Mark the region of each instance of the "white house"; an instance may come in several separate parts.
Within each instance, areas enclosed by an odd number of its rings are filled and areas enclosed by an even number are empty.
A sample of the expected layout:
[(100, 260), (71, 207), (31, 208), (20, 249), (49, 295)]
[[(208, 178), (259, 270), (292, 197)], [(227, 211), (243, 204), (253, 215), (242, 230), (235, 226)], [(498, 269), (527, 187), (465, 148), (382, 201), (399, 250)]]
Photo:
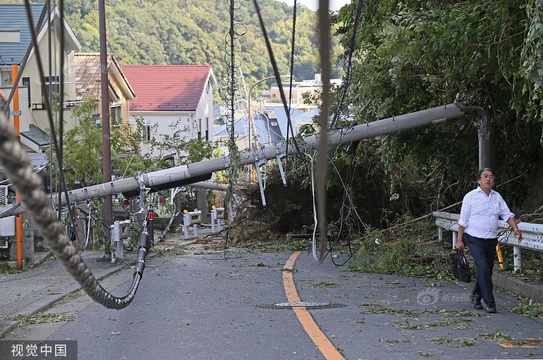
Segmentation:
[(123, 73), (134, 90), (136, 98), (129, 101), (129, 114), (131, 123), (136, 124), (137, 118), (142, 119), (144, 126), (141, 152), (160, 158), (169, 158), (176, 154), (166, 153), (159, 149), (152, 149), (151, 140), (161, 143), (166, 135), (171, 135), (178, 130), (182, 135), (182, 140), (200, 139), (213, 142), (213, 90), (217, 84), (211, 65), (130, 65), (121, 67)]

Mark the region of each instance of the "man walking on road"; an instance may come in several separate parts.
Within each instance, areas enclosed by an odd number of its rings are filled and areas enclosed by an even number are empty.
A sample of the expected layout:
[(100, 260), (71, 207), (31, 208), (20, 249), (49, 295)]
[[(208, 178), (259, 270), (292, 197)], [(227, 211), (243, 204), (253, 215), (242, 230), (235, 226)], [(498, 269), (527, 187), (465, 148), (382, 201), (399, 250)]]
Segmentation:
[(495, 177), (493, 171), (488, 168), (479, 170), (477, 179), (478, 187), (464, 195), (460, 215), (456, 248), (460, 251), (464, 251), (464, 237), (474, 260), (477, 274), (477, 278), (472, 293), (472, 301), (476, 309), (483, 309), (481, 298), (485, 302), (487, 313), (496, 313), (496, 306), (493, 292), (492, 275), (496, 253), (498, 222), (500, 217), (507, 222), (512, 229), (519, 242), (522, 240), (522, 235), (516, 224), (515, 217), (500, 194), (492, 189), (495, 183)]

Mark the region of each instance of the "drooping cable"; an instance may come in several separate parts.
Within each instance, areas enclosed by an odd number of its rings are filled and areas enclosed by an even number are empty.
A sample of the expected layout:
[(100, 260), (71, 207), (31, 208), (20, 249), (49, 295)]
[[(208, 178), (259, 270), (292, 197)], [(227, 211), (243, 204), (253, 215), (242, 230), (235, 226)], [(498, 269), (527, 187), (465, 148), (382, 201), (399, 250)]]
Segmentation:
[[(21, 200), (40, 232), (46, 240), (49, 247), (83, 289), (92, 299), (108, 308), (121, 309), (129, 305), (134, 298), (143, 274), (148, 247), (147, 242), (148, 235), (147, 228), (147, 218), (142, 227), (139, 247), (132, 284), (126, 296), (122, 297), (113, 296), (101, 286), (77, 252), (52, 206), (47, 195), (43, 190), (43, 184), (40, 177), (32, 170), (27, 152), (22, 147), (15, 135), (9, 120), (4, 112), (0, 112), (0, 162), (4, 167), (6, 174), (20, 194)], [(25, 5), (28, 16), (41, 79), (44, 80), (43, 65), (37, 44), (36, 30), (33, 21), (29, 1), (25, 0)], [(52, 116), (52, 111), (46, 91), (45, 93), (47, 114), (51, 122)], [(52, 134), (57, 148), (56, 135)], [(54, 132), (54, 126), (50, 131)]]
[[(293, 9), (293, 23), (292, 27), (291, 48), (290, 70), (289, 85), (289, 95), (288, 110), (290, 115), (291, 106), (292, 102), (293, 84), (294, 59), (295, 49), (296, 22), (297, 10), (297, 0), (294, 0)], [(294, 133), (292, 124), (290, 116), (287, 116), (287, 126), (286, 143), (285, 145), (286, 149), (285, 153), (288, 154), (289, 141), (290, 133), (294, 138)], [(288, 162), (289, 161), (285, 162), (285, 167), (288, 166)]]
[(0, 162), (4, 167), (6, 174), (20, 193), (21, 200), (40, 232), (46, 240), (49, 247), (87, 294), (95, 301), (108, 308), (115, 309), (122, 309), (129, 305), (134, 298), (145, 267), (145, 259), (147, 252), (147, 233), (146, 226), (142, 226), (138, 255), (132, 285), (126, 296), (122, 297), (115, 297), (103, 288), (79, 255), (68, 237), (62, 224), (57, 217), (46, 194), (43, 190), (43, 185), (40, 177), (32, 171), (28, 155), (15, 136), (13, 129), (4, 113), (0, 111)]
[[(282, 84), (281, 78), (273, 50), (272, 49), (268, 34), (266, 30), (262, 15), (257, 0), (253, 0), (255, 8), (259, 21), (260, 26), (265, 40), (266, 46), (270, 60), (274, 73), (275, 78), (278, 86), (281, 99), (287, 118), (287, 123), (291, 129), (292, 125), (289, 107), (286, 98)], [(293, 143), (297, 152), (299, 156), (303, 159), (302, 153), (301, 152), (296, 141), (293, 139)], [(288, 146), (288, 143), (285, 145)]]
[[(343, 197), (339, 215), (339, 222), (340, 224), (336, 238), (333, 240), (329, 239), (329, 249), (328, 251), (331, 255), (332, 262), (337, 266), (343, 266), (354, 254), (354, 249), (353, 249), (350, 237), (347, 240), (347, 244), (349, 251), (349, 257), (341, 263), (337, 263), (333, 255), (334, 248), (336, 247), (343, 232), (343, 227), (346, 223), (348, 216), (344, 214), (346, 210), (350, 213), (354, 214), (356, 223), (358, 227), (357, 233), (361, 233), (360, 225), (362, 225), (364, 233), (371, 230), (370, 226), (363, 222), (360, 215), (356, 209), (356, 205), (353, 200), (349, 190), (352, 181), (354, 177), (353, 167), (354, 169), (353, 160), (349, 166), (348, 166), (345, 178), (341, 177), (339, 170), (335, 165), (333, 161), (330, 161), (343, 187)], [(348, 153), (349, 155), (354, 156), (354, 153)]]
[(353, 24), (351, 36), (349, 42), (347, 49), (347, 60), (345, 68), (345, 74), (344, 79), (342, 83), (342, 90), (340, 98), (337, 109), (331, 122), (331, 128), (335, 128), (337, 126), (337, 122), (339, 118), (344, 112), (343, 110), (347, 93), (352, 79), (352, 60), (354, 53), (355, 49), (356, 39), (357, 30), (359, 25), (363, 7), (366, 5), (364, 0), (359, 0), (357, 6)]
[(307, 153), (304, 153), (304, 155), (310, 158), (309, 164), (310, 166), (310, 170), (311, 192), (312, 196), (313, 216), (314, 223), (312, 237), (312, 254), (315, 261), (319, 261), (317, 238), (318, 221), (317, 212), (316, 198), (315, 193), (315, 182), (314, 165), (313, 167), (314, 161), (314, 157)]
[[(66, 204), (70, 204), (64, 173), (62, 167), (62, 154), (60, 149), (53, 119), (53, 116), (51, 99), (47, 91), (43, 93), (45, 104), (51, 132), (51, 139), (53, 143), (57, 161), (59, 168), (58, 174), (59, 174), (62, 190), (64, 193)], [(29, 0), (25, 0), (25, 5), (30, 31), (31, 29), (31, 38), (36, 57), (39, 73), (42, 84), (45, 84), (45, 77), (41, 53), (38, 45), (36, 28), (35, 28), (30, 4)], [(48, 82), (52, 85), (51, 75)], [(70, 211), (70, 217), (73, 223), (72, 215)], [(63, 111), (61, 101), (61, 112)], [(52, 21), (49, 17), (48, 22)], [(65, 30), (62, 27), (62, 32)], [(63, 44), (62, 45), (62, 49), (64, 49)], [(63, 97), (61, 99), (62, 102)]]

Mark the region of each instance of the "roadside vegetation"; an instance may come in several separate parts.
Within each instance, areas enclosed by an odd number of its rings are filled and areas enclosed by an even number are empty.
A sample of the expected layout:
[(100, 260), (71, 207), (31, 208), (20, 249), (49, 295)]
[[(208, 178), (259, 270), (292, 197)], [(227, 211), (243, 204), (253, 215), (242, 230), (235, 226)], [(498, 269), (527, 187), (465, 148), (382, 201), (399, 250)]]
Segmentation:
[[(327, 237), (334, 251), (353, 256), (346, 265), (352, 270), (452, 280), (446, 267), (451, 242), (438, 243), (430, 212), (440, 210), (458, 213), (463, 195), (475, 186), (475, 174), (479, 166), (478, 151), (481, 125), (486, 122), (490, 125), (490, 141), (493, 146), (491, 164), (498, 174), (497, 187), (519, 218), (525, 221), (543, 223), (543, 151), (541, 142), (543, 122), (543, 61), (543, 4), (530, 0), (403, 1), (368, 1), (351, 3), (334, 15), (334, 38), (343, 46), (339, 64), (345, 64), (343, 86), (335, 89), (332, 111), (341, 115), (331, 123), (331, 128), (347, 128), (379, 119), (413, 112), (458, 101), (470, 106), (473, 111), (461, 119), (329, 148), (327, 183)], [(150, 3), (139, 10), (131, 3), (113, 4), (109, 24), (119, 28), (109, 32), (118, 37), (111, 42), (114, 55), (126, 63), (192, 63), (223, 58), (218, 46), (224, 43), (226, 4), (210, 2), (199, 7), (184, 0), (185, 12), (193, 14), (184, 25), (175, 20), (167, 26), (158, 26), (158, 19), (184, 18), (164, 9)], [(311, 159), (299, 156), (286, 161), (288, 186), (283, 187), (276, 169), (269, 170), (265, 193), (268, 205), (263, 208), (259, 190), (255, 185), (239, 191), (241, 204), (227, 231), (229, 245), (246, 247), (255, 251), (310, 250), (314, 227)], [(100, 179), (96, 164), (85, 164), (85, 150), (101, 148), (96, 129), (68, 135), (64, 155), (73, 180), (97, 183)], [(83, 0), (69, 11), (68, 19), (84, 43), (92, 50), (97, 47), (95, 5)], [(244, 53), (241, 62), (252, 80), (272, 75), (263, 47), (251, 41), (261, 36), (252, 18), (246, 37), (248, 46), (259, 54)], [(272, 3), (266, 2), (266, 16), (274, 20), (272, 27), (276, 40), (282, 44), (279, 68), (287, 74), (289, 33), (285, 15), (289, 8), (284, 4), (275, 12)], [(543, 282), (541, 252), (523, 251), (524, 270), (513, 274), (511, 248), (504, 247), (505, 271), (526, 281)], [(119, 154), (133, 150), (131, 156), (114, 159), (114, 164), (123, 174), (156, 169), (157, 162), (139, 155), (131, 146), (138, 143), (137, 138), (126, 143), (118, 136)], [(183, 153), (191, 150), (194, 156), (176, 158), (180, 164), (211, 156), (212, 144), (192, 143), (183, 145), (173, 134), (166, 144), (155, 144)], [(305, 35), (300, 62), (295, 63), (300, 78), (304, 65), (317, 72), (314, 38)], [(540, 306), (528, 303), (517, 310), (540, 318), (542, 312)], [(316, 133), (318, 126), (314, 123), (301, 129), (302, 135)], [(312, 16), (305, 9), (302, 13), (305, 31), (311, 23)], [(181, 37), (205, 39), (189, 46)], [(224, 65), (213, 65), (218, 73), (225, 73)], [(211, 13), (221, 14), (223, 20), (213, 20)], [(207, 34), (204, 30), (216, 27), (220, 31)], [(89, 118), (89, 112), (82, 108), (82, 119)], [(135, 31), (143, 23), (146, 34)]]

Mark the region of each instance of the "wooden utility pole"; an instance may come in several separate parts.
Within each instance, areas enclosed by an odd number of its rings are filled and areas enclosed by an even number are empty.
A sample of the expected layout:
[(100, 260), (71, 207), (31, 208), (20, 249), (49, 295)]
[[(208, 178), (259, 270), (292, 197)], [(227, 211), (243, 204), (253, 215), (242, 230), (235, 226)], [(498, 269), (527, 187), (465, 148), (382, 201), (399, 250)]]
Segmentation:
[(494, 164), (492, 152), (492, 129), (486, 114), (482, 114), (478, 120), (476, 126), (478, 131), (479, 157), (479, 169), (488, 168), (493, 168)]
[[(103, 183), (111, 182), (111, 155), (110, 132), (109, 105), (108, 65), (106, 31), (105, 4), (105, 0), (98, 0), (99, 10), (99, 22), (100, 44), (100, 59), (101, 81), (101, 116), (102, 138), (103, 143), (102, 147), (103, 159)], [(112, 194), (105, 196), (103, 207), (103, 219), (108, 228), (113, 223)], [(109, 241), (105, 241), (105, 255), (111, 257), (110, 245)]]

